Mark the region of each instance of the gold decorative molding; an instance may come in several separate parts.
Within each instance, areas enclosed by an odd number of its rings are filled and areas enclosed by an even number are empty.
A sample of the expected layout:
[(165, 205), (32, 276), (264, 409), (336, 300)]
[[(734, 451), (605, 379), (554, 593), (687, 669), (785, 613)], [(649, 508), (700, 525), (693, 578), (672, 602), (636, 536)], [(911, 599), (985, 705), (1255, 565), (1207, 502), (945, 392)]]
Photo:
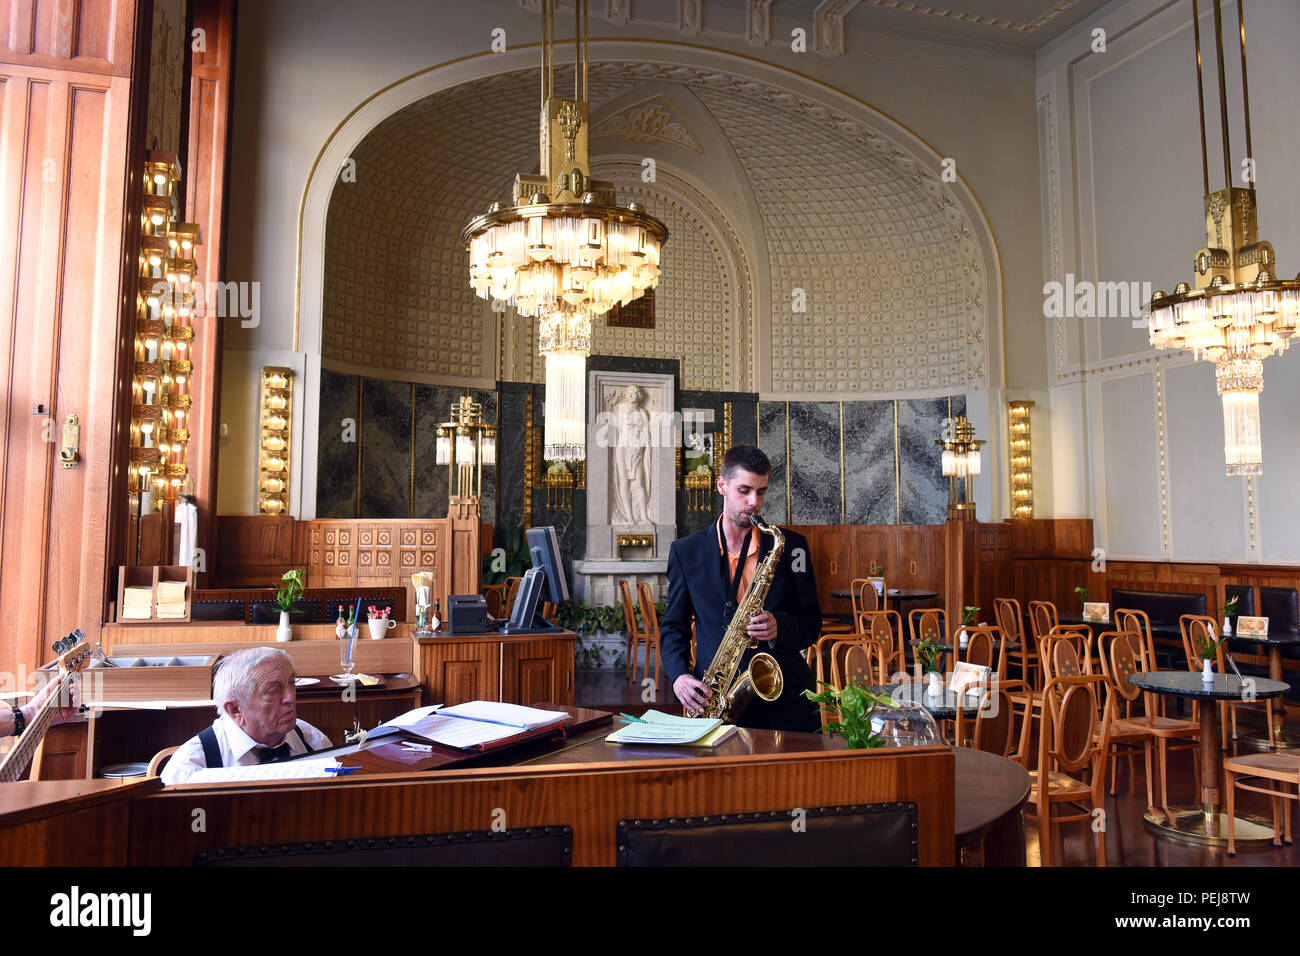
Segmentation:
[(603, 136), (621, 136), (625, 142), (643, 144), (663, 142), (702, 154), (704, 150), (698, 137), (666, 95), (656, 94), (638, 102), (627, 105), (594, 124), (590, 135), (592, 139)]
[(655, 546), (656, 536), (654, 533), (632, 533), (630, 534), (618, 534), (616, 537), (616, 544), (619, 549), (630, 547), (649, 547), (653, 548)]
[(1166, 456), (1165, 414), (1163, 388), (1163, 372), (1158, 364), (1154, 368), (1155, 388), (1155, 410), (1158, 433), (1158, 443), (1160, 486), (1160, 505), (1162, 529), (1162, 551), (1168, 556), (1169, 550), (1168, 474)]

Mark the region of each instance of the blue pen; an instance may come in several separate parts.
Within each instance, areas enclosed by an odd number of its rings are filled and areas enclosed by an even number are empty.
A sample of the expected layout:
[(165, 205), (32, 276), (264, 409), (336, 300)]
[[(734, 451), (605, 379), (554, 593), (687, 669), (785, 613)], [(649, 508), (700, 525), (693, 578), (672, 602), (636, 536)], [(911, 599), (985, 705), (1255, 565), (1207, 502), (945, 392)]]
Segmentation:
[(620, 713), (619, 716), (629, 722), (642, 723), (646, 723), (643, 719), (635, 717), (625, 713)]
[(330, 768), (325, 768), (325, 772), (328, 773), (341, 775), (346, 774), (352, 771), (363, 769), (361, 765), (355, 766), (346, 766)]

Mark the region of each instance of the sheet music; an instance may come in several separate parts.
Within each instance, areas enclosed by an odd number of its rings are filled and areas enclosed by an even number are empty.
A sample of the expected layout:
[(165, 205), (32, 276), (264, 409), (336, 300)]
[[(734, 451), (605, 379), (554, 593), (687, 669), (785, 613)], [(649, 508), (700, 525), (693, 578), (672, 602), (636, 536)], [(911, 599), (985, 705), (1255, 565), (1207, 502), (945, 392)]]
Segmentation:
[(570, 716), (567, 712), (545, 710), (513, 704), (487, 701), (471, 701), (443, 709), (441, 713), (445, 715), (495, 723), (520, 729), (533, 729), (550, 724)]
[(341, 765), (335, 758), (327, 757), (302, 759), (255, 765), (199, 769), (186, 779), (185, 783), (221, 783), (260, 780), (327, 778), (335, 776), (328, 772), (328, 768), (336, 768)]

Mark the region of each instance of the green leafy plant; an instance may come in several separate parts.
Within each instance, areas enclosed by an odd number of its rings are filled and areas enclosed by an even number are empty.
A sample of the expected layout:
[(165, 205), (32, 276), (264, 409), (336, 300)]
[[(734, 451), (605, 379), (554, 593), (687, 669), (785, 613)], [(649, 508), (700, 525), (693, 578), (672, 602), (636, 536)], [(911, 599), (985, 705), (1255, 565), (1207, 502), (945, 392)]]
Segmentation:
[(1073, 591), (1080, 597), (1081, 603), (1088, 603), (1089, 590), (1087, 586), (1076, 586)]
[(980, 606), (964, 606), (962, 612), (962, 617), (961, 624), (964, 626), (974, 625), (978, 614), (980, 610)]
[(1214, 639), (1208, 632), (1198, 639), (1198, 651), (1201, 657), (1206, 660), (1211, 660), (1215, 658), (1219, 646), (1224, 642), (1224, 638)]
[(884, 566), (873, 560), (870, 565), (869, 576), (876, 577), (880, 575)]
[(1235, 596), (1221, 604), (1222, 617), (1227, 618), (1236, 615), (1236, 605), (1239, 597)]
[(944, 650), (942, 643), (937, 638), (927, 635), (914, 644), (914, 653), (916, 658), (921, 661), (923, 671), (927, 673), (939, 671), (939, 662)]
[(829, 715), (836, 718), (824, 724), (824, 728), (829, 734), (841, 736), (851, 749), (870, 749), (883, 747), (881, 735), (873, 731), (871, 721), (876, 705), (881, 703), (895, 708), (899, 704), (887, 694), (875, 694), (867, 686), (857, 683), (850, 683), (841, 691), (836, 691), (833, 686), (824, 682), (819, 682), (824, 689), (821, 693), (814, 695), (809, 689), (802, 692), (811, 702), (828, 705)]
[(493, 553), (482, 556), (481, 579), (483, 585), (502, 585), (507, 579), (522, 576), (531, 565), (531, 558), (522, 527), (505, 528), (502, 534), (504, 557), (503, 563), (497, 560), (500, 555)]
[(293, 611), (305, 588), (305, 569), (293, 569), (284, 573), (281, 580), (284, 582), (277, 592), (275, 600), (281, 611), (288, 612)]
[(616, 633), (624, 630), (626, 624), (621, 605), (610, 604), (596, 609), (599, 629), (609, 633)]

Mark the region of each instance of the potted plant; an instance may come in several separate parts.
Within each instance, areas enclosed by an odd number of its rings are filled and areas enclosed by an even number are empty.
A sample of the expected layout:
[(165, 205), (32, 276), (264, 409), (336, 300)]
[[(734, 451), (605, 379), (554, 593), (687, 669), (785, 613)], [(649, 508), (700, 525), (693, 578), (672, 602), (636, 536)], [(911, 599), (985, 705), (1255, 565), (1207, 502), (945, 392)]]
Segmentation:
[(1232, 635), (1232, 626), (1230, 618), (1236, 616), (1236, 605), (1238, 600), (1238, 596), (1234, 596), (1221, 605), (1221, 610), (1223, 618), (1223, 626), (1222, 633), (1225, 638)]
[(1089, 590), (1087, 586), (1076, 586), (1073, 591), (1080, 597), (1081, 607), (1088, 602)]
[(1203, 660), (1202, 680), (1206, 683), (1212, 683), (1214, 678), (1213, 663), (1218, 648), (1223, 642), (1224, 638), (1215, 639), (1211, 628), (1207, 626), (1205, 635), (1198, 642), (1198, 651)]
[(869, 576), (874, 577), (880, 576), (884, 566), (873, 560), (870, 565)]
[(824, 690), (817, 695), (807, 689), (801, 693), (812, 702), (825, 705), (827, 715), (836, 718), (824, 724), (823, 728), (828, 734), (841, 736), (851, 749), (872, 749), (885, 746), (881, 736), (872, 729), (872, 718), (877, 704), (897, 707), (898, 703), (886, 694), (875, 694), (864, 685), (851, 683), (841, 691), (824, 682), (820, 683)]
[(920, 662), (924, 674), (928, 675), (928, 693), (932, 696), (937, 696), (941, 690), (939, 667), (939, 660), (944, 651), (943, 643), (931, 635), (924, 635), (914, 646), (914, 655), (916, 660)]
[(277, 593), (275, 601), (280, 610), (280, 619), (276, 634), (276, 641), (285, 642), (292, 640), (292, 635), (289, 619), (289, 613), (294, 610), (305, 589), (304, 583), (305, 569), (293, 569), (284, 573), (282, 577), (282, 584)]
[(961, 628), (959, 632), (959, 646), (963, 648), (967, 646), (969, 638), (965, 627), (974, 625), (978, 614), (980, 610), (980, 606), (968, 606), (963, 607), (962, 611)]

